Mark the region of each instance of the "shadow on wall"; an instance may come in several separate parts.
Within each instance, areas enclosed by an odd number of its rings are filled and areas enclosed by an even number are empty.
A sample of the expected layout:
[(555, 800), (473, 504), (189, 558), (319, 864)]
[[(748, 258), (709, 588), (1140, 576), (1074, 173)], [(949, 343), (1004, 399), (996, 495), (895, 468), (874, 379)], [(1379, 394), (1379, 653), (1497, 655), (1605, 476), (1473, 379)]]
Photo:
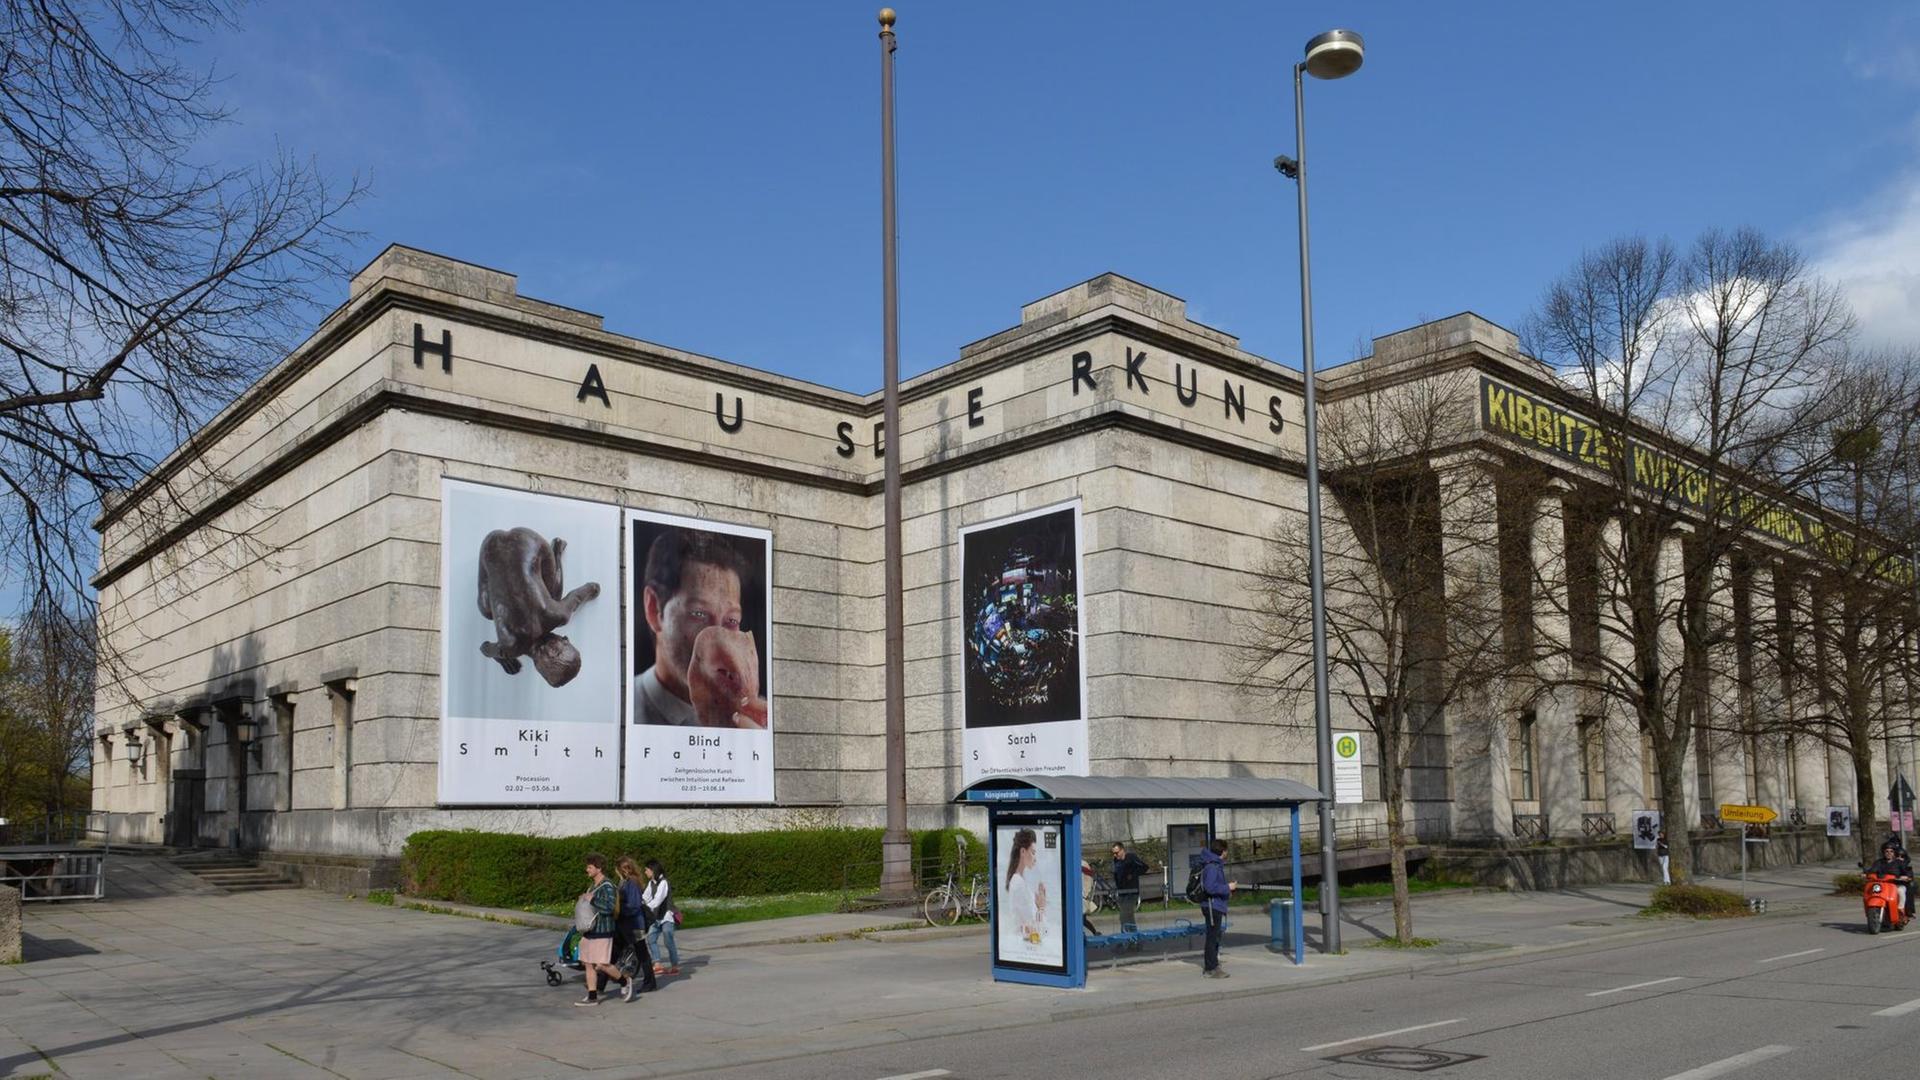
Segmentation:
[[(181, 831), (197, 846), (233, 847), (256, 850), (264, 845), (271, 818), (272, 798), (259, 799), (252, 778), (264, 769), (258, 754), (259, 733), (266, 727), (265, 677), (261, 665), (265, 645), (252, 631), (213, 649), (204, 682), (189, 706), (203, 725), (199, 783), (186, 776), (188, 787), (198, 787), (198, 805), (182, 805), (173, 792), (168, 793), (175, 812), (187, 812), (192, 820)], [(186, 802), (195, 802), (189, 789)]]

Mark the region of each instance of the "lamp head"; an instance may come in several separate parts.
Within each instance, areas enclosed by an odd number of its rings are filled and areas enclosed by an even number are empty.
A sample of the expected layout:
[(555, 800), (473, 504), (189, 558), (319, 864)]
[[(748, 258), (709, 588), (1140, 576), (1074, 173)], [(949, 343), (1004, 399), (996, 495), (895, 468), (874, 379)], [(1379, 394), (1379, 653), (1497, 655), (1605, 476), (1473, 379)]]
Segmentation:
[(1346, 77), (1361, 68), (1364, 58), (1364, 40), (1359, 33), (1337, 28), (1318, 35), (1307, 42), (1302, 68), (1308, 74), (1320, 79), (1330, 80)]

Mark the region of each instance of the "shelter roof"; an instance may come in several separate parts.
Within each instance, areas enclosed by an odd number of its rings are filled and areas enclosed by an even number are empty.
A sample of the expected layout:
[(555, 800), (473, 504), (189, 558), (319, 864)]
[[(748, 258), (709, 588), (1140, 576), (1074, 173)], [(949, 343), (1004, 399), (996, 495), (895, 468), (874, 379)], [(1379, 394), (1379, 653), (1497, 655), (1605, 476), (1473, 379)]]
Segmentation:
[(1172, 807), (1229, 808), (1282, 807), (1324, 801), (1326, 797), (1314, 787), (1291, 780), (1242, 777), (1180, 777), (1033, 775), (1010, 774), (984, 778), (964, 788), (952, 801), (965, 804), (990, 804), (1011, 806), (1036, 803), (1071, 804), (1079, 807), (1108, 809)]

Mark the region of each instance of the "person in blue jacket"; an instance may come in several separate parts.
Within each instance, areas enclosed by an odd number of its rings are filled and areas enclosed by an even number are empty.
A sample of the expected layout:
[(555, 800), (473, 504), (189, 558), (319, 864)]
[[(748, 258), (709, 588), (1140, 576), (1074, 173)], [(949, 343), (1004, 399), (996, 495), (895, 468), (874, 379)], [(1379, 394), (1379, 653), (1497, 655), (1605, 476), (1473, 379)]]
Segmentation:
[(1206, 921), (1205, 944), (1203, 958), (1203, 976), (1211, 978), (1227, 978), (1228, 974), (1219, 966), (1219, 950), (1223, 925), (1230, 897), (1237, 885), (1226, 877), (1224, 861), (1228, 846), (1224, 840), (1214, 839), (1202, 854), (1202, 888), (1207, 900), (1201, 905)]

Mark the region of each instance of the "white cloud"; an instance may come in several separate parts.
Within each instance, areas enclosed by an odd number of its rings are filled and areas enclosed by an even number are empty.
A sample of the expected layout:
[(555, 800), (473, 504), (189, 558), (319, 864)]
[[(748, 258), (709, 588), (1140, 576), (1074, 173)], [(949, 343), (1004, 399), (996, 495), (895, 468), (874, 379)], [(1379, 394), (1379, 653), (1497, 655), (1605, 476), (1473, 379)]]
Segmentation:
[(1920, 347), (1920, 173), (1911, 174), (1822, 231), (1808, 245), (1815, 271), (1844, 289), (1856, 315), (1864, 341), (1871, 346)]

